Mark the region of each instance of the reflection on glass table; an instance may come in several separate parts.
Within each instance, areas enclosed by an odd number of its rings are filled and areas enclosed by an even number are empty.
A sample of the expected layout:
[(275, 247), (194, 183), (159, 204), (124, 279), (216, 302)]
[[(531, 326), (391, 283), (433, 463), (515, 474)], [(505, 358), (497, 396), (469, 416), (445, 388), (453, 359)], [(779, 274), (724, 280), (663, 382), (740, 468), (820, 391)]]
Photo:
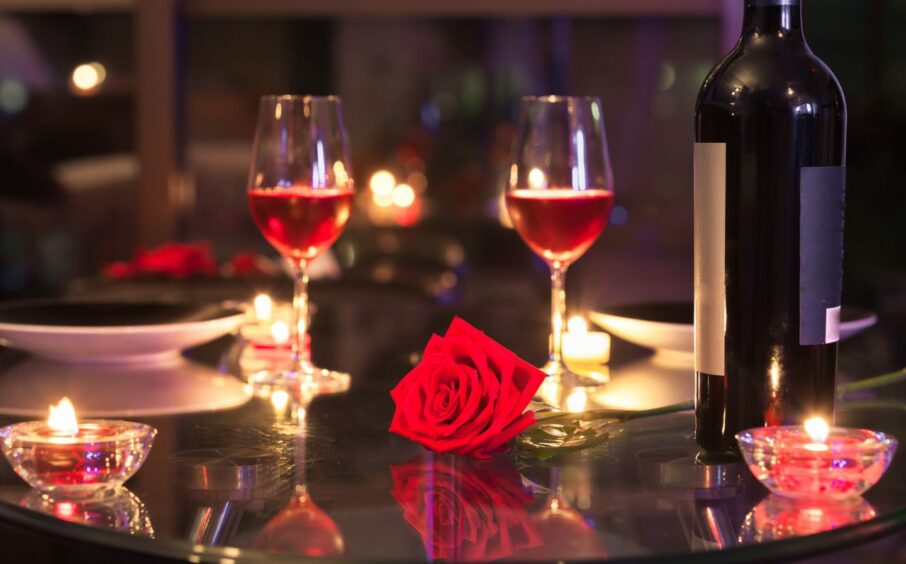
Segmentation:
[(827, 503), (791, 500), (772, 493), (756, 506), (746, 517), (739, 534), (738, 541), (742, 544), (760, 543), (814, 534), (865, 521), (876, 517), (876, 512), (871, 504), (861, 497), (842, 501), (832, 501)]
[(141, 417), (200, 412), (233, 408), (247, 402), (250, 396), (244, 383), (229, 374), (222, 373), (208, 365), (178, 357), (158, 362), (122, 364), (98, 364), (56, 363), (23, 356), (9, 351), (1, 351), (12, 359), (5, 367), (0, 383), (0, 413), (8, 415), (45, 417), (48, 405), (56, 403), (63, 396), (69, 397), (85, 418), (108, 417)]
[(299, 415), (296, 426), (289, 427), (289, 432), (293, 433), (295, 484), (288, 503), (266, 523), (253, 542), (252, 547), (269, 552), (301, 555), (312, 557), (333, 557), (342, 555), (344, 550), (344, 540), (340, 529), (327, 513), (317, 506), (308, 492), (306, 483), (304, 407), (296, 410)]
[[(607, 558), (607, 553), (602, 540), (595, 530), (594, 521), (585, 517), (578, 509), (570, 504), (561, 486), (560, 469), (556, 468), (551, 471), (551, 490), (542, 506), (531, 513), (531, 520), (536, 530), (543, 541), (540, 546), (521, 552), (520, 557), (542, 560), (556, 560), (567, 559), (584, 560), (589, 559), (598, 560)], [(579, 503), (591, 503), (587, 493), (581, 493), (581, 488), (577, 495)]]
[(148, 511), (140, 498), (126, 488), (121, 488), (114, 493), (90, 499), (72, 500), (51, 496), (32, 489), (20, 501), (21, 506), (31, 510), (51, 515), (64, 521), (110, 529), (127, 534), (154, 537), (154, 532)]
[(172, 458), (175, 466), (178, 486), (193, 516), (187, 537), (192, 543), (211, 545), (228, 545), (232, 542), (243, 516), (250, 511), (254, 512), (260, 508), (264, 501), (276, 495), (279, 485), (279, 464), (276, 454), (269, 449), (249, 447), (224, 447), (199, 449), (175, 453)]
[(654, 355), (642, 359), (616, 366), (602, 366), (581, 372), (585, 386), (566, 385), (554, 380), (546, 380), (539, 389), (537, 399), (556, 407), (573, 412), (605, 408), (636, 410), (650, 409), (692, 400), (694, 393), (693, 369), (690, 363), (658, 355)]
[(426, 453), (407, 462), (390, 466), (393, 482), (392, 495), (403, 511), (403, 518), (423, 540), (426, 560), (469, 561), (487, 561), (507, 558), (518, 552), (541, 546), (544, 542), (532, 522), (527, 507), (535, 498), (514, 467), (506, 460), (481, 461), (454, 456)]

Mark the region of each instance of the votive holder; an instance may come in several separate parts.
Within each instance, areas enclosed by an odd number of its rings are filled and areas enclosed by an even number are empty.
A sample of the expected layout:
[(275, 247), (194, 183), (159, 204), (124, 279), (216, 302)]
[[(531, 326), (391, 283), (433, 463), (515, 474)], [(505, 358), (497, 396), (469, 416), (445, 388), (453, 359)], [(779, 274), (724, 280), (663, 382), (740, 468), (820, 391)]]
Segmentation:
[(864, 429), (830, 428), (826, 438), (818, 440), (808, 434), (803, 426), (770, 426), (750, 429), (737, 434), (736, 438), (748, 467), (758, 480), (774, 493), (790, 498), (820, 500), (838, 500), (859, 496), (878, 482), (887, 469), (896, 451), (897, 439), (886, 434)]
[(0, 428), (0, 447), (15, 472), (32, 487), (44, 492), (75, 499), (95, 496), (106, 490), (116, 490), (138, 470), (145, 461), (157, 432), (153, 427), (139, 423), (116, 420), (87, 420), (78, 422), (78, 432), (73, 434), (54, 431), (43, 420), (19, 423)]

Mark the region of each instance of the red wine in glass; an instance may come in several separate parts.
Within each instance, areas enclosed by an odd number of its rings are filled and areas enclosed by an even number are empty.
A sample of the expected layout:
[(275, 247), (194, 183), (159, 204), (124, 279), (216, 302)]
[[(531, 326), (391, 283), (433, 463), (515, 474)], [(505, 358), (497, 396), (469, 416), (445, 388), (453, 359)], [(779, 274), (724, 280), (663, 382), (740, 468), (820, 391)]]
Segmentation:
[(592, 97), (550, 96), (528, 96), (521, 103), (507, 181), (506, 205), (514, 226), (527, 245), (549, 264), (551, 272), (551, 333), (548, 362), (540, 369), (552, 377), (552, 382), (565, 386), (582, 385), (582, 378), (567, 367), (561, 354), (563, 330), (565, 325), (565, 277), (568, 267), (586, 252), (599, 236), (606, 225), (614, 202), (614, 185), (604, 127), (600, 99)]
[(595, 189), (579, 191), (568, 188), (564, 189), (553, 188), (544, 190), (516, 189), (506, 194), (508, 212), (518, 233), (532, 250), (547, 261), (568, 264), (580, 257), (594, 242), (606, 226), (614, 199), (614, 194), (611, 190)]
[(350, 215), (354, 192), (343, 189), (312, 189), (307, 186), (276, 189), (265, 188), (248, 190), (248, 199), (253, 219), (264, 236), (281, 254), (290, 259), (301, 260), (311, 260), (333, 244), (342, 232)]

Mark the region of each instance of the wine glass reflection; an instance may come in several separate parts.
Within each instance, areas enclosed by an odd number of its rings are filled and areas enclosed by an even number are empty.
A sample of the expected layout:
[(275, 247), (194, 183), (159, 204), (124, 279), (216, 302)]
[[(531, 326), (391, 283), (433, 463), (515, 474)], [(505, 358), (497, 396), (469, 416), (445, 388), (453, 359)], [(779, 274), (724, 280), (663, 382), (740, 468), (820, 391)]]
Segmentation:
[[(341, 530), (325, 511), (314, 502), (306, 484), (305, 439), (305, 407), (295, 407), (291, 412), (297, 414), (298, 419), (294, 423), (295, 427), (294, 444), (296, 483), (289, 501), (276, 515), (272, 517), (258, 534), (252, 544), (253, 548), (269, 552), (293, 554), (314, 557), (341, 556), (346, 548)], [(308, 405), (307, 401), (298, 405)], [(275, 404), (275, 410), (281, 406)], [(272, 403), (275, 395), (271, 394)]]
[[(567, 469), (553, 468), (551, 478), (551, 491), (544, 505), (538, 510), (531, 513), (531, 520), (543, 542), (540, 546), (524, 552), (519, 555), (542, 560), (560, 560), (565, 558), (581, 560), (588, 559), (604, 559), (608, 556), (604, 546), (594, 527), (577, 508), (570, 504), (564, 491), (560, 472)], [(584, 476), (580, 472), (572, 478), (581, 480)]]

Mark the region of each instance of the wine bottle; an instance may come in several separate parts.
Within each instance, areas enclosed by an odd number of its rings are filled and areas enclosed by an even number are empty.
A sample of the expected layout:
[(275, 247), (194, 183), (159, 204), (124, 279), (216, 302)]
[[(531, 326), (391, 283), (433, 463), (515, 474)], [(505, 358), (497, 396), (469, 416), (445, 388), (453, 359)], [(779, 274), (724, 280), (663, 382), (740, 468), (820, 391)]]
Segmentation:
[(846, 110), (842, 88), (828, 67), (811, 52), (803, 33), (800, 0), (736, 0), (745, 3), (743, 31), (737, 44), (706, 77), (696, 104), (694, 162), (696, 440), (705, 451), (723, 452), (736, 449), (734, 434), (742, 429), (771, 424), (798, 424), (811, 415), (833, 418), (842, 275)]

